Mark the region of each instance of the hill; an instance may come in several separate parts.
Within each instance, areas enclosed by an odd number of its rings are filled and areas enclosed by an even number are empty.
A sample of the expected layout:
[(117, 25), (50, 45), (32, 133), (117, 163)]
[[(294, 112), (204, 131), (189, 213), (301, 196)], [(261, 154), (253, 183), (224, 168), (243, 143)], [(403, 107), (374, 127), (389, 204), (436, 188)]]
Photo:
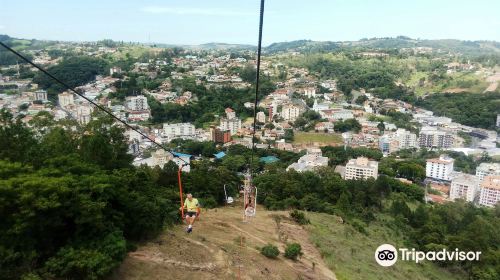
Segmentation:
[[(325, 265), (318, 250), (310, 241), (306, 230), (289, 219), (286, 211), (266, 211), (259, 207), (257, 213), (258, 217), (247, 223), (242, 222), (241, 204), (234, 207), (224, 207), (203, 212), (192, 234), (185, 234), (183, 226), (178, 226), (164, 233), (153, 241), (142, 244), (135, 252), (130, 252), (123, 263), (110, 279), (115, 280), (156, 279), (237, 279), (240, 273), (242, 279), (336, 279), (335, 275)], [(279, 240), (277, 232), (281, 233), (281, 239), (290, 242), (297, 242), (301, 244), (304, 255), (296, 262), (289, 260), (280, 255), (276, 260), (269, 259), (259, 253), (259, 248), (269, 243), (277, 245), (283, 254), (285, 243)], [(274, 217), (280, 217), (280, 230), (277, 229), (277, 224)], [(241, 263), (241, 272), (238, 268)]]
[[(367, 227), (367, 234), (360, 233), (353, 226), (343, 222), (339, 217), (320, 213), (306, 213), (312, 224), (300, 227), (288, 217), (288, 213), (284, 211), (269, 211), (259, 208), (257, 217), (248, 223), (242, 223), (241, 210), (239, 206), (213, 209), (203, 213), (192, 234), (186, 234), (182, 225), (164, 233), (154, 240), (140, 245), (136, 251), (129, 253), (125, 260), (109, 280), (170, 279), (238, 279), (238, 272), (243, 279), (382, 279), (466, 279), (462, 272), (451, 272), (430, 263), (418, 265), (408, 262), (399, 262), (389, 269), (379, 266), (373, 258), (373, 252), (379, 245), (390, 241), (398, 245), (404, 245), (403, 237), (388, 224), (394, 223), (389, 216), (378, 215), (379, 220)], [(282, 257), (286, 241), (301, 243), (304, 253), (303, 257), (294, 262)], [(277, 245), (282, 253), (277, 260), (271, 260), (261, 255), (258, 249), (269, 243)], [(275, 216), (281, 218), (278, 230)]]
[(440, 39), (436, 40), (414, 39), (403, 36), (399, 36), (395, 38), (379, 38), (363, 39), (355, 41), (340, 41), (336, 42), (328, 41), (297, 40), (295, 41), (274, 43), (266, 47), (265, 51), (270, 53), (294, 51), (303, 52), (326, 52), (345, 49), (344, 50), (354, 49), (365, 50), (374, 49), (383, 50), (407, 48), (426, 47), (447, 52), (454, 52), (469, 55), (477, 55), (500, 54), (500, 43), (495, 41), (465, 41), (453, 39)]

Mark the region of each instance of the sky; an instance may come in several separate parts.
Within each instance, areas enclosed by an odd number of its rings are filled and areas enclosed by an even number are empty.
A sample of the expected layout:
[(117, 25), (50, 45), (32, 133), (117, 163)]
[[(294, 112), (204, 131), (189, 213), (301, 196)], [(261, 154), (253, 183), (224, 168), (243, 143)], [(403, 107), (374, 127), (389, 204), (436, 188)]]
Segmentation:
[[(257, 45), (258, 21), (260, 0), (96, 0), (74, 1), (52, 0), (0, 0), (0, 33), (19, 38), (77, 41), (92, 41), (106, 39), (147, 43), (151, 42), (171, 44), (198, 44), (212, 42), (235, 43)], [(294, 0), (266, 0), (263, 37), (264, 46), (271, 43), (304, 39), (327, 41), (346, 41), (377, 37), (392, 37), (403, 35), (414, 38), (431, 39), (491, 40), (500, 41), (500, 0)]]

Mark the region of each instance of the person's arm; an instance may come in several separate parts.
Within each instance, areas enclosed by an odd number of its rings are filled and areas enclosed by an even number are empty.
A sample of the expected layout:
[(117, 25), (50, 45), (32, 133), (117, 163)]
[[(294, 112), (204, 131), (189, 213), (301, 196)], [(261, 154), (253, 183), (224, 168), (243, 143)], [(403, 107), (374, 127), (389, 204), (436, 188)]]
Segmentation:
[(185, 209), (187, 209), (187, 205), (186, 207), (187, 203), (187, 197), (183, 204), (179, 209), (179, 211), (182, 211), (183, 207)]
[(197, 211), (197, 215), (198, 217), (201, 211), (201, 209), (198, 199), (197, 201), (197, 205), (196, 203)]

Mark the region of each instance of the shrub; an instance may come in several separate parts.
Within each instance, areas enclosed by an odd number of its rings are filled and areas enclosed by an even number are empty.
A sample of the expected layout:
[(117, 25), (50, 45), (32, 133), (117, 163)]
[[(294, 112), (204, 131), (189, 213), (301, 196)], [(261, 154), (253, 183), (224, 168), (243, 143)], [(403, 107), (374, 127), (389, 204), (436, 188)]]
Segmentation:
[(260, 249), (261, 254), (269, 258), (275, 259), (279, 255), (279, 251), (277, 247), (271, 244), (268, 244)]
[(297, 243), (290, 243), (292, 244), (288, 244), (285, 250), (285, 254), (284, 255), (285, 257), (293, 260), (297, 260), (297, 258), (303, 254), (302, 251), (301, 245)]
[(300, 211), (296, 210), (294, 210), (290, 212), (290, 217), (296, 222), (301, 225), (309, 224), (310, 223), (309, 219), (306, 218), (304, 213)]

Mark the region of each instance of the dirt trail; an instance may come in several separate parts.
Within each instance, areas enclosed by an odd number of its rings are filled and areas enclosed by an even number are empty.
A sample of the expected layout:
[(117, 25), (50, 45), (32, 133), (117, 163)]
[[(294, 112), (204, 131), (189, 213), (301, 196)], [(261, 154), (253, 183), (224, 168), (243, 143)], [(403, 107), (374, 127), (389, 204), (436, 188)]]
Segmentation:
[[(326, 267), (316, 247), (310, 242), (307, 231), (287, 218), (288, 212), (271, 212), (259, 208), (257, 217), (246, 223), (242, 221), (241, 209), (234, 207), (226, 207), (203, 212), (199, 220), (194, 227), (193, 233), (187, 234), (184, 226), (178, 226), (164, 233), (155, 240), (142, 245), (134, 252), (130, 253), (121, 266), (110, 279), (114, 280), (165, 279), (312, 279), (336, 279), (335, 274)], [(259, 248), (268, 243), (276, 244), (283, 254), (286, 242), (299, 242), (303, 248), (304, 256), (295, 262), (287, 259), (282, 256), (275, 260), (268, 259), (260, 254)], [(279, 231), (275, 216), (280, 216)]]

